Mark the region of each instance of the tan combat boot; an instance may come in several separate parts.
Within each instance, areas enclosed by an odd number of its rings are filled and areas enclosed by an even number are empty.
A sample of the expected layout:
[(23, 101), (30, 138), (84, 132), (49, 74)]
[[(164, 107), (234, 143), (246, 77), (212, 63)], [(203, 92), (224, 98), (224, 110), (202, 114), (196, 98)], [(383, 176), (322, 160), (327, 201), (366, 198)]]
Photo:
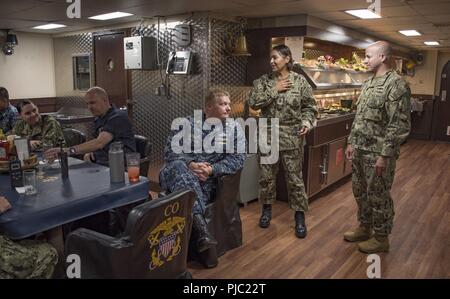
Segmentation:
[(360, 251), (369, 254), (381, 252), (388, 252), (389, 250), (389, 240), (387, 235), (381, 235), (375, 234), (374, 237), (373, 237), (366, 241), (358, 243), (358, 247)]
[(348, 241), (349, 242), (358, 242), (365, 241), (371, 238), (372, 236), (372, 230), (370, 225), (364, 224), (360, 224), (359, 228), (358, 226), (354, 231), (351, 231), (344, 233), (344, 240)]

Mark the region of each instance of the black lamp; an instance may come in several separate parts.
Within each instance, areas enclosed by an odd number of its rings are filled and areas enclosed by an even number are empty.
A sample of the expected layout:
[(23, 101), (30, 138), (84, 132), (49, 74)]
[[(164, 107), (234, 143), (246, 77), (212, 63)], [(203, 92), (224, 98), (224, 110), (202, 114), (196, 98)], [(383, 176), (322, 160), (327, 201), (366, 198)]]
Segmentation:
[(14, 52), (14, 47), (18, 45), (18, 40), (16, 35), (11, 33), (10, 32), (9, 30), (5, 30), (6, 32), (6, 39), (1, 49), (4, 54), (8, 56), (12, 55)]
[(6, 38), (6, 43), (11, 44), (9, 45), (14, 45), (14, 46), (18, 45), (18, 40), (16, 35), (14, 34), (12, 34), (8, 32)]

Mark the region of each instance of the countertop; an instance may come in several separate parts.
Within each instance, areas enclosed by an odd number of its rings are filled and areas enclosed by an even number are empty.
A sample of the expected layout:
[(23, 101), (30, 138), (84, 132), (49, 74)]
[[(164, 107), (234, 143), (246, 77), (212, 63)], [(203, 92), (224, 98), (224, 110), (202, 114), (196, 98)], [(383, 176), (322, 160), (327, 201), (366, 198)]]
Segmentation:
[(352, 113), (342, 114), (327, 114), (323, 113), (321, 118), (317, 120), (317, 127), (320, 127), (348, 120), (353, 120), (356, 114), (355, 112), (350, 112)]

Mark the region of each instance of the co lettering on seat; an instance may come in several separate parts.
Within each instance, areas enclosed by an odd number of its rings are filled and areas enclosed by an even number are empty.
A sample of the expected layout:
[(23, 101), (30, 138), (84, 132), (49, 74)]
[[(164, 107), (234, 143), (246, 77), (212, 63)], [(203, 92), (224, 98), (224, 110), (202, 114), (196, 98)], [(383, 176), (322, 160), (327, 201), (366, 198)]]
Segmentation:
[(166, 217), (172, 215), (170, 214), (175, 214), (179, 211), (180, 207), (179, 203), (177, 202), (174, 203), (169, 205), (165, 208), (164, 213), (164, 214)]

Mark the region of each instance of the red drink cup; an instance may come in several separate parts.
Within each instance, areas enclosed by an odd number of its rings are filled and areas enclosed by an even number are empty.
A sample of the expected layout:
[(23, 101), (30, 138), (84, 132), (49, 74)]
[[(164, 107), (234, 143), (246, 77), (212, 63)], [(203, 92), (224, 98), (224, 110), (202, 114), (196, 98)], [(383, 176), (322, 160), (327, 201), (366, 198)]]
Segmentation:
[(137, 182), (139, 181), (140, 171), (140, 154), (138, 153), (128, 153), (127, 155), (126, 153), (127, 167), (128, 177), (130, 182)]
[(130, 182), (138, 182), (139, 180), (139, 176), (140, 170), (139, 166), (128, 166), (128, 177)]

